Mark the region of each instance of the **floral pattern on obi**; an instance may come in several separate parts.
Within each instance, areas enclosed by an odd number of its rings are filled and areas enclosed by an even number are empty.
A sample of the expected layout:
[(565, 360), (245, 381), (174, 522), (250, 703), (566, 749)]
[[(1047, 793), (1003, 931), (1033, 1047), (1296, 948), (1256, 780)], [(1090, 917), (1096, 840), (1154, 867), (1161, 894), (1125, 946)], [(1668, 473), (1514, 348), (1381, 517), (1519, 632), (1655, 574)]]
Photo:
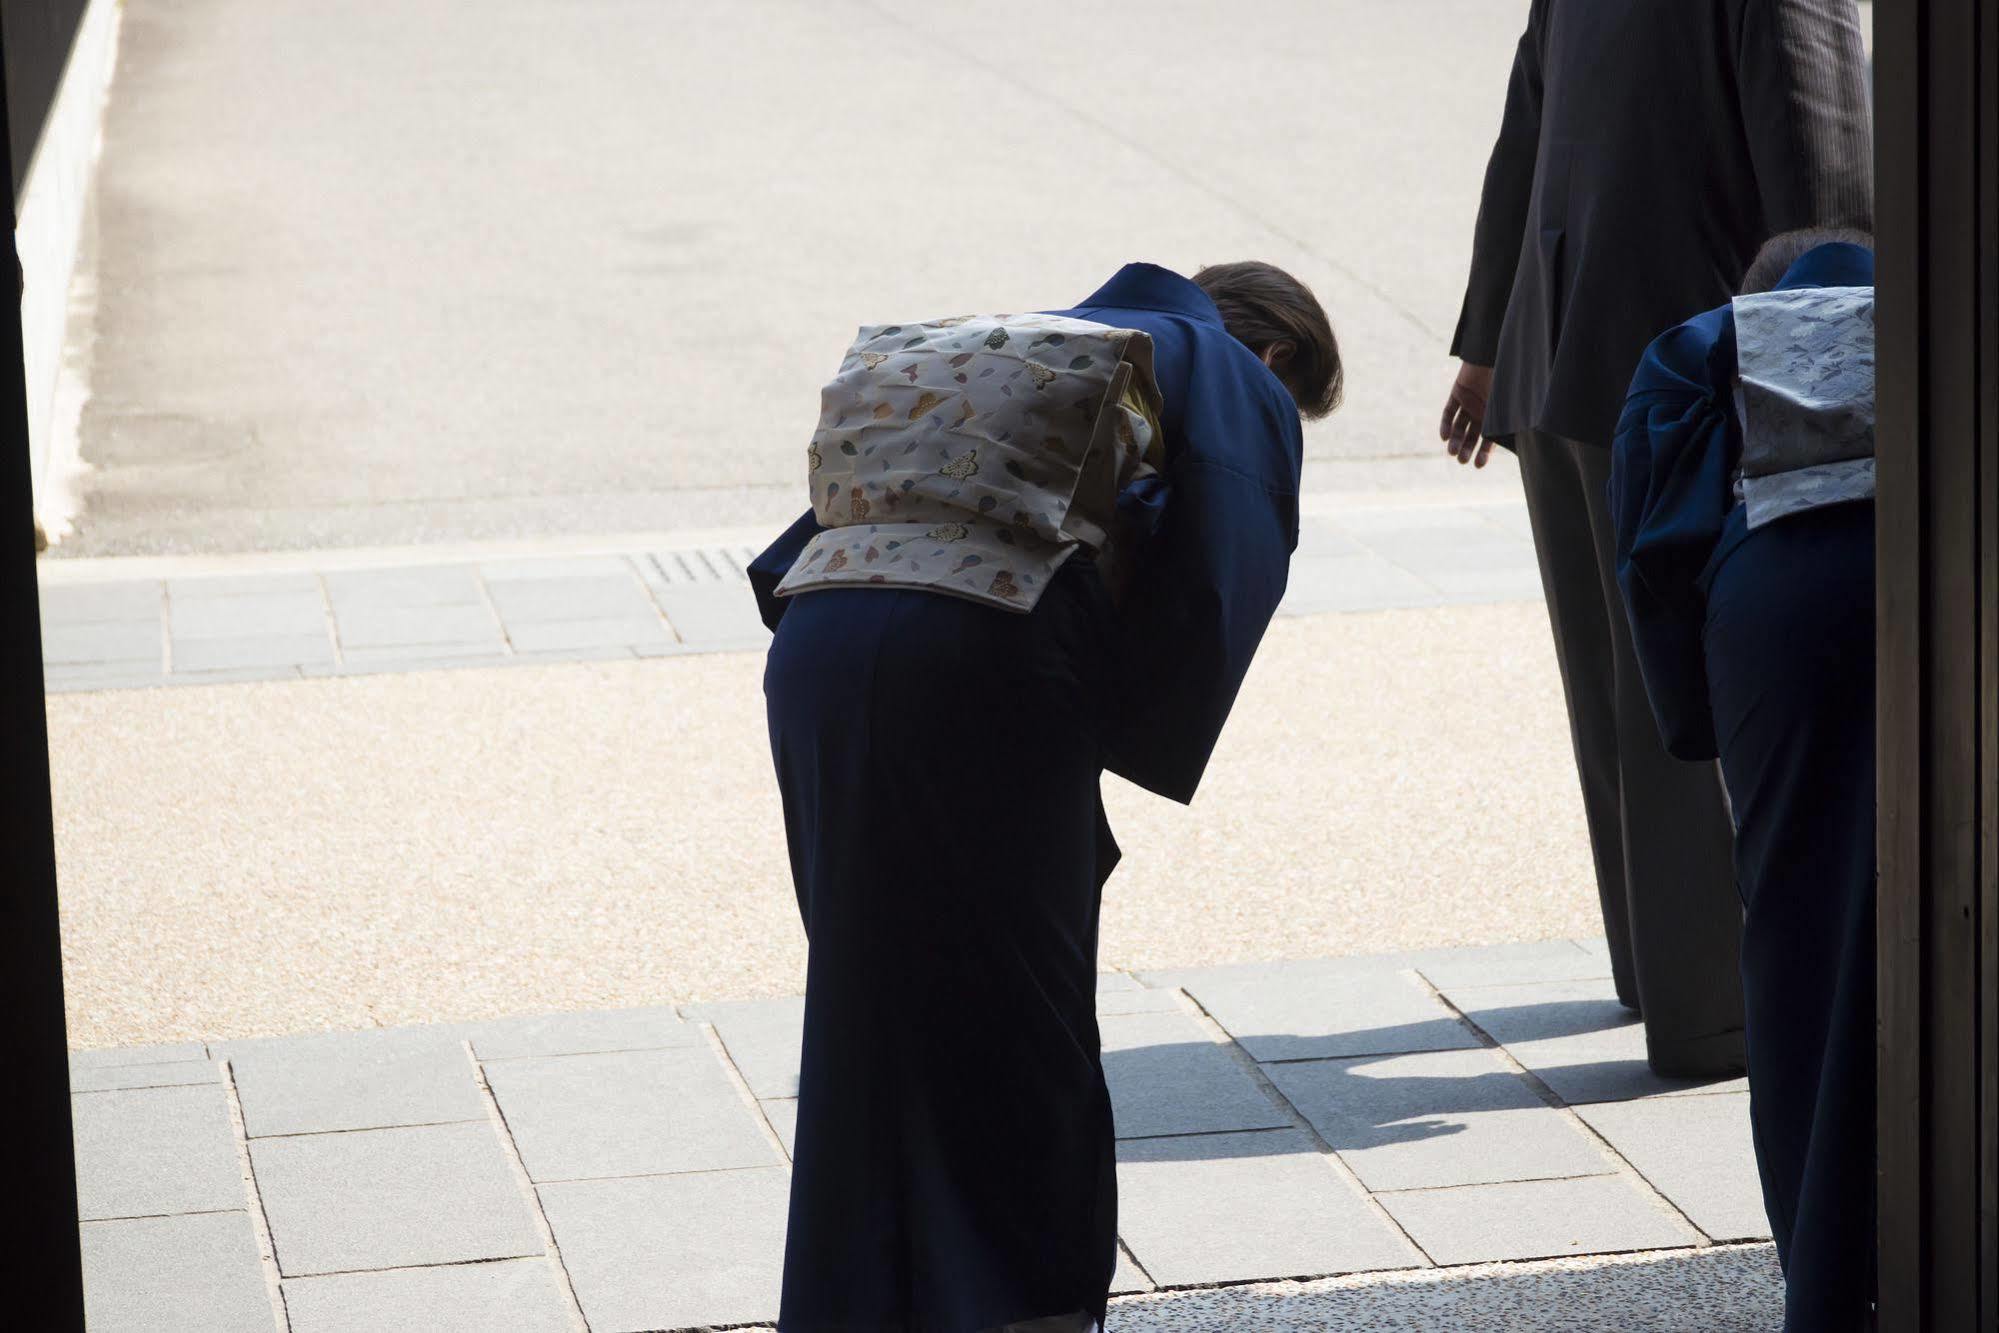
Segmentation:
[(807, 450), (815, 517), (826, 529), (808, 544), (776, 590), (779, 596), (839, 585), (917, 587), (1028, 613), (1055, 574), (1078, 549), (1101, 550), (1115, 539), (1116, 497), (1126, 486), (1157, 471), (1162, 455), (1150, 338), (1143, 333), (1052, 315), (991, 315), (862, 328), (835, 378), (823, 391), (820, 423)]
[(1740, 297), (1734, 301), (1739, 377), (1736, 394), (1744, 444), (1736, 495), (1746, 505), (1748, 526), (1753, 529), (1789, 514), (1874, 495), (1875, 383), (1874, 291), (1870, 286), (1788, 289)]

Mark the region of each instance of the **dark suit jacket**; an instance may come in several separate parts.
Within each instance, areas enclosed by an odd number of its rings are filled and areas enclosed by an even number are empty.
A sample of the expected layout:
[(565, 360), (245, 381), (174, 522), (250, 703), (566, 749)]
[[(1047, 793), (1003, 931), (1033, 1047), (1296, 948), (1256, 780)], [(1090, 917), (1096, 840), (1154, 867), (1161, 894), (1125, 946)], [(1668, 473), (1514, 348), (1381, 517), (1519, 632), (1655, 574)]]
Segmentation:
[(1484, 428), (1497, 439), (1533, 430), (1607, 447), (1632, 375), (1647, 345), (1663, 331), (1730, 299), (1761, 243), (1780, 232), (1813, 225), (1871, 226), (1872, 147), (1867, 71), (1855, 0), (1535, 0), (1516, 59), (1502, 129), (1487, 172), (1475, 236), (1473, 267), (1452, 354), (1496, 370)]

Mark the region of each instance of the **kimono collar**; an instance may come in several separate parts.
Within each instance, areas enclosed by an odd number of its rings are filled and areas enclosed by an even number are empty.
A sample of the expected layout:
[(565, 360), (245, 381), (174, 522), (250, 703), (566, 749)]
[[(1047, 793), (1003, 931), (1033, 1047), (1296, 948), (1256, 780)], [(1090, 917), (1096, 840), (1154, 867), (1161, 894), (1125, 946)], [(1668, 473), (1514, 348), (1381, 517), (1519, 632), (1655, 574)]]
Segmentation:
[(1125, 309), (1144, 309), (1179, 315), (1218, 326), (1222, 324), (1220, 312), (1210, 297), (1189, 279), (1161, 266), (1148, 263), (1132, 263), (1126, 265), (1108, 282), (1079, 305), (1078, 309), (1102, 307)]
[(1875, 282), (1875, 256), (1871, 248), (1847, 242), (1834, 242), (1818, 246), (1801, 256), (1787, 271), (1774, 290), (1780, 291), (1808, 287), (1872, 287)]

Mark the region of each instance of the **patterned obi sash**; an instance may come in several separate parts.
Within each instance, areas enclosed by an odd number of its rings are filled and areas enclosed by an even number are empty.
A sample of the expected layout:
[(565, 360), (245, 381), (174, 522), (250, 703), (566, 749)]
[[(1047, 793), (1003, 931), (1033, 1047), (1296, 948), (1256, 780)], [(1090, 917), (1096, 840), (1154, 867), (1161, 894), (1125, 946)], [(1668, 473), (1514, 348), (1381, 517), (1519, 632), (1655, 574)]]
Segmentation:
[(822, 414), (808, 450), (813, 506), (823, 531), (808, 544), (776, 590), (780, 596), (839, 585), (917, 587), (1028, 613), (1061, 566), (1078, 550), (1103, 551), (1114, 542), (1117, 497), (1126, 486), (1157, 471), (1162, 454), (1149, 336), (1068, 317), (1034, 314), (959, 317), (918, 324), (864, 327), (822, 397)]
[(1735, 494), (1747, 507), (1748, 526), (1753, 529), (1788, 514), (1875, 495), (1875, 355), (1873, 287), (1825, 287), (1782, 290), (1736, 298), (1733, 306), (1738, 356), (1737, 406), (1744, 441)]

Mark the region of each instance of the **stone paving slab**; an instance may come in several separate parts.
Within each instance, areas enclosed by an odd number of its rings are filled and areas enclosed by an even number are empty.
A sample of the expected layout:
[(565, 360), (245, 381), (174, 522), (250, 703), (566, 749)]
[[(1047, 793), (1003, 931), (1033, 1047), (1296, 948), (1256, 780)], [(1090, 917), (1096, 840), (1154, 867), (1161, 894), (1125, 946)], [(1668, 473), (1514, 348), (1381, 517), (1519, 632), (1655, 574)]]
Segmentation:
[[(269, 1308), (268, 1282), (283, 1281), (295, 1329), (384, 1327), (380, 1310), (409, 1310), (413, 1328), (490, 1327), (489, 1309), (517, 1310), (521, 1327), (573, 1326), (572, 1293), (596, 1328), (677, 1329), (753, 1324), (774, 1318), (792, 1145), (802, 1000), (786, 999), (540, 1015), (433, 1027), (73, 1053), (76, 1080), (138, 1085), (77, 1094), (80, 1199), (88, 1216), (203, 1217), (262, 1207), (276, 1252), (271, 1269), (223, 1265), (246, 1308)], [(1099, 977), (1097, 1004), (1120, 1143), (1120, 1292), (1416, 1270), (1427, 1267), (1656, 1251), (1764, 1234), (1742, 1095), (1651, 1082), (1633, 1026), (1607, 997), (1605, 952), (1591, 941), (1551, 942)], [(1455, 1035), (1437, 1049), (1255, 1061), (1341, 1041), (1396, 1048), (1438, 1022)], [(130, 1281), (133, 1255), (99, 1245), (99, 1289)], [(225, 1076), (234, 1073), (245, 1121), (232, 1122)], [(1566, 1107), (1563, 1092), (1630, 1096)], [(1479, 1024), (1460, 1022), (1430, 983)], [(549, 1226), (564, 1262), (542, 1254)], [(552, 1311), (536, 1272), (556, 1283)]]
[(175, 1062), (121, 1065), (92, 1068), (71, 1069), (70, 1088), (73, 1093), (144, 1089), (220, 1083), (220, 1066), (206, 1062)]
[(663, 645), (672, 641), (669, 632), (655, 620), (634, 614), (616, 618), (518, 622), (510, 625), (509, 638), (515, 648), (524, 652), (558, 652), (575, 649)]
[(684, 1011), (689, 1019), (712, 1024), (753, 1095), (760, 1099), (796, 1097), (801, 1056), (804, 1004), (802, 996), (779, 999), (690, 1005)]
[(778, 1158), (712, 1052), (707, 1047), (505, 1060), (486, 1065), (487, 1078), (531, 1180), (543, 1182), (720, 1170), (773, 1164)]
[(1557, 940), (1465, 948), (1416, 951), (1398, 955), (1407, 967), (1420, 973), (1428, 983), (1437, 988), (1502, 985), (1603, 978), (1611, 976), (1607, 949), (1589, 949), (1589, 942), (1601, 946), (1602, 942)]
[(1436, 1264), (1449, 1265), (1681, 1247), (1697, 1244), (1702, 1238), (1687, 1224), (1658, 1205), (1627, 1178), (1609, 1175), (1569, 1180), (1541, 1180), (1380, 1194), (1378, 1200)]
[(593, 1054), (703, 1045), (704, 1039), (698, 1026), (683, 1021), (675, 1010), (665, 1007), (635, 1010), (563, 1013), (483, 1022), (470, 1025), (467, 1032), (475, 1055), (482, 1061), (523, 1057)]
[(1288, 1115), (1273, 1104), (1225, 1045), (1216, 1043), (1190, 1016), (1176, 1011), (1127, 1013), (1100, 1017), (1104, 1071), (1112, 1097), (1117, 1137), (1128, 1138), (1282, 1128), (1292, 1123)]
[(1279, 1064), (1267, 1067), (1268, 1076), (1370, 1190), (1384, 1191), (1608, 1174), (1617, 1167), (1566, 1114), (1547, 1104), (1493, 1052), (1481, 1049), (1378, 1058)]
[(89, 665), (103, 667), (158, 663), (162, 657), (164, 642), (159, 624), (154, 620), (57, 624), (45, 628), (42, 636), (44, 661), (50, 668)]
[(1719, 1241), (1766, 1240), (1772, 1235), (1757, 1178), (1740, 1167), (1753, 1158), (1748, 1093), (1726, 1093), (1717, 1095), (1609, 1103), (1578, 1108), (1579, 1116), (1710, 1238)]
[(1417, 980), (1399, 972), (1385, 970), (1363, 975), (1325, 976), (1290, 982), (1193, 982), (1185, 989), (1255, 1059), (1262, 1062), (1469, 1048), (1478, 1045), (1477, 1036)]
[(745, 598), (741, 588), (733, 584), (690, 585), (656, 588), (654, 597), (661, 610), (682, 638), (691, 644), (732, 642), (766, 633), (752, 599)]
[(1143, 1014), (1186, 1013), (1176, 990), (1128, 989), (1100, 989), (1096, 998), (1096, 1011), (1100, 1019), (1113, 1016)]
[(795, 1140), (798, 1103), (796, 1097), (767, 1099), (759, 1102), (759, 1106), (772, 1129), (778, 1136), (787, 1156), (795, 1155)]
[(264, 1278), (253, 1225), (239, 1198), (235, 1210), (189, 1215), (86, 1222), (80, 1227), (87, 1325), (91, 1333), (272, 1333), (276, 1325)]
[(1218, 984), (1336, 980), (1369, 980), (1387, 972), (1406, 971), (1418, 973), (1433, 986), (1479, 986), (1609, 977), (1609, 957), (1602, 941), (1550, 940), (1452, 948), (1423, 949), (1373, 955), (1280, 960), (1145, 971), (1137, 975), (1146, 986), (1165, 988)]
[(651, 609), (642, 584), (624, 571), (591, 576), (525, 577), (503, 580), (489, 577), (486, 585), (493, 603), (507, 623), (516, 627), (532, 623), (646, 617)]
[(510, 650), (505, 643), (484, 646), (462, 643), (448, 644), (415, 644), (390, 647), (344, 647), (338, 665), (303, 670), (306, 676), (340, 676), (407, 673), (417, 671), (465, 668), (486, 668), (523, 664), (532, 660)]
[(1136, 1140), (1119, 1144), (1120, 1231), (1153, 1280), (1164, 1287), (1413, 1267), (1423, 1260), (1352, 1184), (1342, 1179), (1302, 1132), (1282, 1131)]
[(73, 1132), (77, 1159), (79, 1215), (89, 1220), (225, 1211), (245, 1206), (244, 1185), (225, 1091), (218, 1081), (204, 1085), (76, 1093), (72, 1098)]
[(376, 1269), (411, 1267), (538, 1255), (544, 1251), (529, 1201), (507, 1161), (491, 1123), (481, 1122), (319, 1134), (251, 1140), (250, 1153), (281, 1273), (286, 1277)]
[(69, 1065), (72, 1070), (116, 1067), (122, 1065), (174, 1062), (206, 1062), (209, 1058), (207, 1046), (199, 1041), (140, 1045), (129, 1047), (72, 1051), (69, 1055)]
[(1455, 605), (1481, 605), (1499, 602), (1521, 602), (1541, 600), (1542, 583), (1538, 568), (1486, 568), (1480, 567), (1431, 572), (1424, 577), (1439, 592), (1439, 603)]
[[(528, 655), (583, 661), (610, 650), (646, 658), (692, 652), (760, 651), (768, 640), (748, 590), (745, 567), (770, 534), (756, 533), (703, 546), (454, 559), (411, 547), (397, 563), (347, 567), (343, 551), (312, 553), (317, 569), (258, 572), (248, 556), (238, 562), (252, 572), (157, 575), (174, 562), (44, 561), (42, 590), (46, 684), (51, 691), (127, 688), (200, 677), (199, 683), (397, 670), (410, 671), (483, 666)], [(1307, 615), (1540, 599), (1539, 579), (1521, 503), (1355, 507), (1306, 516), (1281, 615)]]
[(170, 577), (164, 580), (165, 593), (171, 601), (184, 602), (213, 598), (229, 598), (313, 593), (320, 587), (320, 580), (312, 573), (295, 571), (277, 572), (252, 570), (251, 572), (207, 574), (198, 576)]
[(1611, 981), (1605, 979), (1556, 981), (1513, 986), (1446, 987), (1443, 994), (1472, 1023), (1508, 1049), (1512, 1056), (1570, 1105), (1649, 1097), (1746, 1090), (1745, 1080), (1689, 1080), (1661, 1078), (1646, 1065), (1643, 1027), (1638, 1017), (1617, 1003)]
[(574, 1333), (573, 1314), (555, 1268), (545, 1257), (484, 1263), (287, 1279), (282, 1286), (290, 1333), (391, 1333), (395, 1330), (428, 1333)]
[[(196, 675), (170, 676), (165, 671), (163, 650), (160, 658), (144, 663), (94, 663), (78, 666), (69, 666), (45, 661), (44, 674), (47, 692), (123, 690), (160, 687), (177, 683), (204, 683), (204, 678)], [(258, 672), (256, 679), (273, 679), (272, 673)]]
[(1121, 1244), (1112, 1281), (1111, 1292), (1112, 1297), (1152, 1291), (1154, 1285)]
[(164, 593), (159, 583), (134, 581), (103, 584), (81, 584), (65, 587), (59, 595), (44, 595), (41, 601), (41, 615), (44, 631), (52, 626), (124, 621), (142, 621), (157, 625)]
[(1434, 603), (1438, 598), (1434, 585), (1373, 551), (1357, 550), (1336, 555), (1308, 555), (1294, 557), (1280, 613), (1292, 615), (1382, 610)]
[(340, 612), (339, 629), (342, 652), (417, 647), (454, 648), (462, 652), (486, 649), (504, 651), (506, 645), (502, 625), (487, 606), (477, 603), (469, 605), (402, 607), (349, 607)]
[(353, 609), (399, 609), (486, 606), (483, 588), (474, 566), (448, 564), (385, 569), (335, 570), (322, 575), (326, 593), (336, 612), (344, 614)]
[(632, 1333), (773, 1321), (778, 1313), (790, 1173), (775, 1167), (617, 1180), (578, 1181), (541, 1186), (540, 1198), (591, 1333)]
[(175, 641), (286, 635), (323, 636), (326, 626), (326, 607), (317, 587), (299, 592), (206, 598), (192, 597), (168, 600), (168, 628)]
[(335, 648), (323, 627), (313, 632), (266, 634), (230, 637), (189, 638), (175, 635), (169, 647), (175, 673), (210, 672), (228, 670), (264, 670), (335, 662)]
[(1203, 985), (1222, 986), (1299, 983), (1366, 979), (1405, 968), (1400, 955), (1371, 955), (1359, 957), (1269, 960), (1186, 968), (1168, 968), (1139, 971), (1136, 976), (1141, 983), (1149, 988), (1190, 990)]
[(459, 1030), (443, 1026), (222, 1043), (217, 1050), (230, 1060), (249, 1137), (447, 1123), (485, 1118), (486, 1108)]

